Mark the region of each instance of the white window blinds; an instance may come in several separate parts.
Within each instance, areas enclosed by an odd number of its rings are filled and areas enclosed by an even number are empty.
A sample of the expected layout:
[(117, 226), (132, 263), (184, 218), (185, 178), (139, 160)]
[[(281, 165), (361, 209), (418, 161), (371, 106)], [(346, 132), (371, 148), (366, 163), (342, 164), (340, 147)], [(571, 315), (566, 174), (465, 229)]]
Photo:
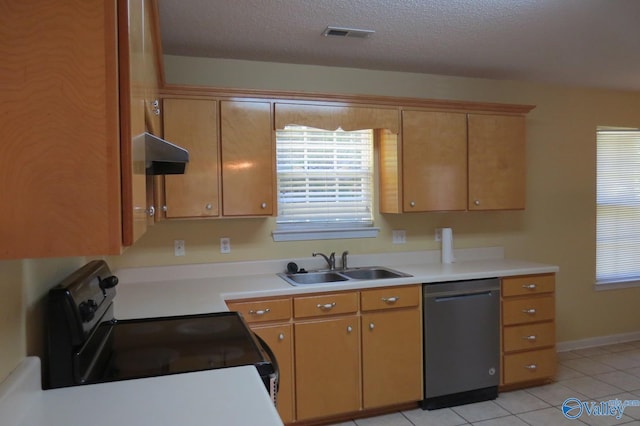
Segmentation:
[(329, 131), (300, 126), (288, 126), (276, 133), (278, 192), (278, 229), (301, 227), (372, 226), (373, 162), (373, 130), (349, 131)]
[(597, 183), (596, 278), (597, 284), (634, 281), (640, 281), (640, 131), (636, 129), (621, 129), (617, 130), (597, 130)]

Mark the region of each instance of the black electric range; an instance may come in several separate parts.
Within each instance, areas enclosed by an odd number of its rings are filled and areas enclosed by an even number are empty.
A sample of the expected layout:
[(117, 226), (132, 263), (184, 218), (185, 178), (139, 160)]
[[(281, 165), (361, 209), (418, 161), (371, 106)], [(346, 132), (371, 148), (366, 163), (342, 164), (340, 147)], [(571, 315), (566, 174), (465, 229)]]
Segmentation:
[(114, 319), (113, 302), (118, 281), (104, 261), (98, 260), (88, 263), (49, 291), (47, 313), (47, 354), (45, 365), (45, 389), (140, 378), (254, 364), (275, 403), (278, 373), (276, 360), (266, 344), (250, 330), (240, 314), (233, 312), (123, 320)]

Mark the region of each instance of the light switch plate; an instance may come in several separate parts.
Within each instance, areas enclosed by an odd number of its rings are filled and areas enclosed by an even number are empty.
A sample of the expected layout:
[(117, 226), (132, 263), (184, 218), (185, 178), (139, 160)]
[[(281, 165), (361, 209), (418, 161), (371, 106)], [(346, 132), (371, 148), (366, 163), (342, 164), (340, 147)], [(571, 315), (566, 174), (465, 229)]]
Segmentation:
[(183, 240), (174, 240), (174, 256), (184, 256), (186, 255), (185, 246), (185, 241)]

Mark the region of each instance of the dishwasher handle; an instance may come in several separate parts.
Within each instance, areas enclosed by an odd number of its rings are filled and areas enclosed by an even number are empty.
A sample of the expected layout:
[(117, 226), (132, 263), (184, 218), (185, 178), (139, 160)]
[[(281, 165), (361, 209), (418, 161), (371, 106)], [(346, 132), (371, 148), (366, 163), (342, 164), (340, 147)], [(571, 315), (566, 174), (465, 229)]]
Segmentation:
[(479, 297), (492, 296), (494, 292), (490, 291), (483, 291), (481, 292), (476, 292), (457, 294), (439, 296), (435, 297), (435, 302), (442, 302), (455, 301), (459, 300)]

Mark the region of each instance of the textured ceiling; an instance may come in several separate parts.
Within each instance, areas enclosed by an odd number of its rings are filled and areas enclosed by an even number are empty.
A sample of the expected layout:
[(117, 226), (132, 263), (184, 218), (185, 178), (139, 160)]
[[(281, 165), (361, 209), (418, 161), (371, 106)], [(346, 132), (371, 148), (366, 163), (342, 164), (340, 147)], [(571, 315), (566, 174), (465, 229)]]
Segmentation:
[[(605, 88), (640, 90), (640, 0), (159, 0), (160, 22), (164, 54), (236, 59), (426, 73), (498, 79), (524, 80)], [(376, 30), (368, 39), (326, 37), (321, 34), (327, 26), (349, 27)]]

